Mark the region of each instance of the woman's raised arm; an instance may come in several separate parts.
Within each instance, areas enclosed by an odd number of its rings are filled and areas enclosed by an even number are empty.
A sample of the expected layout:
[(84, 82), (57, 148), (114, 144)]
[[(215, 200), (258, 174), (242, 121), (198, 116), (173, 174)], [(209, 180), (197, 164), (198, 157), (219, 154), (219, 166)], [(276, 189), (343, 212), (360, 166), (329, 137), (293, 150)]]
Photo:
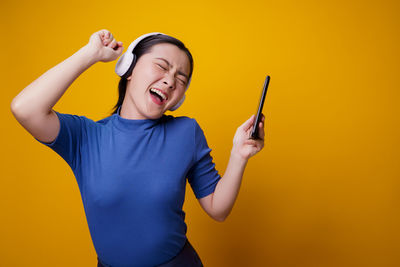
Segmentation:
[(76, 78), (96, 62), (100, 61), (105, 62), (115, 60), (121, 55), (123, 50), (122, 43), (115, 40), (109, 31), (103, 29), (91, 35), (90, 39), (88, 44), (81, 48), (74, 54), (46, 72), (26, 87), (12, 100), (11, 107), (11, 111), (20, 124), (35, 137), (44, 142), (50, 142), (54, 140), (58, 133), (60, 125), (56, 114), (52, 109)]

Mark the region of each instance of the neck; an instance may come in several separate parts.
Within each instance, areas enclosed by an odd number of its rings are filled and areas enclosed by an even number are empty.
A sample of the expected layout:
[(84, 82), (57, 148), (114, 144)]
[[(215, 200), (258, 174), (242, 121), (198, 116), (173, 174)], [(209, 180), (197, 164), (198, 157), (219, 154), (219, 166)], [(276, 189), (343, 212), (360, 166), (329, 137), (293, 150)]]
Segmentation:
[(146, 116), (139, 111), (134, 102), (127, 102), (127, 98), (125, 98), (122, 104), (119, 112), (119, 116), (125, 119), (135, 120), (139, 120), (152, 119), (152, 120), (157, 119), (162, 117), (163, 114), (161, 114), (161, 116), (157, 117), (150, 117)]
[(120, 109), (119, 114), (122, 118), (127, 119), (132, 119), (130, 120), (139, 119), (148, 119), (138, 112), (136, 107), (134, 107), (134, 104), (128, 105), (125, 103), (125, 99)]

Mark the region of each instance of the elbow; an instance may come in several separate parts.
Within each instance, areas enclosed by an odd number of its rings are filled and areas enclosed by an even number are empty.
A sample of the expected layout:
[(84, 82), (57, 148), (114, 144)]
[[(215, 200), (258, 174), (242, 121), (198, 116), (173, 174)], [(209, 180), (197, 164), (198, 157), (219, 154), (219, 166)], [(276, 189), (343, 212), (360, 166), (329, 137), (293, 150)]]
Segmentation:
[(213, 219), (218, 222), (224, 222), (226, 220), (227, 216), (214, 216)]
[(225, 220), (225, 218), (213, 218), (218, 222), (224, 222)]
[(17, 107), (15, 98), (14, 98), (11, 103), (10, 108), (11, 111), (14, 115)]
[(13, 114), (15, 118), (22, 118), (26, 117), (22, 115), (22, 110), (21, 105), (16, 98), (14, 98), (11, 103), (10, 106), (11, 113)]
[(10, 105), (10, 110), (13, 115), (19, 122), (28, 120), (30, 118), (37, 115), (38, 114), (42, 115), (44, 113), (47, 115), (51, 112), (51, 107), (47, 112), (42, 112), (37, 110), (37, 108), (32, 109), (31, 105), (24, 105), (16, 96), (12, 101)]
[(20, 116), (18, 112), (18, 104), (16, 102), (15, 97), (11, 103), (10, 108), (11, 112), (15, 118), (20, 117)]

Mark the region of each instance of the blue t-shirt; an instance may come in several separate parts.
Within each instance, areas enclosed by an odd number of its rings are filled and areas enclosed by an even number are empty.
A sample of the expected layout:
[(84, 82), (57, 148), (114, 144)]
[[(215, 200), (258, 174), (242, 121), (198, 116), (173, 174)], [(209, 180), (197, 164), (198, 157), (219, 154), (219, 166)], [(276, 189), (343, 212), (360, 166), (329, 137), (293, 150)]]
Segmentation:
[(56, 139), (51, 143), (45, 143), (35, 138), (39, 142), (49, 147), (61, 156), (71, 167), (79, 187), (91, 236), (97, 255), (102, 262), (112, 266), (155, 266), (168, 261), (178, 254), (185, 244), (187, 228), (183, 206), (187, 179), (197, 199), (204, 197), (214, 192), (216, 185), (221, 178), (216, 169), (204, 133), (194, 118), (184, 117), (175, 117), (165, 114), (159, 119), (132, 120), (123, 118), (119, 115), (120, 107), (116, 113), (96, 122), (83, 116), (67, 114), (56, 112), (60, 122), (60, 130)]

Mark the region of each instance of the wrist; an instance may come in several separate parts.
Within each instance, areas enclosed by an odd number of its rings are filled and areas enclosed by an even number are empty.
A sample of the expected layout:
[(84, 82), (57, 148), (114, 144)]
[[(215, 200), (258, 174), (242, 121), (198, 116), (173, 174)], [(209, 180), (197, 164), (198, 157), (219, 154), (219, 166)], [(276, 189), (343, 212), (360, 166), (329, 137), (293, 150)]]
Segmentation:
[(89, 67), (99, 61), (98, 58), (96, 51), (95, 51), (88, 46), (88, 44), (87, 44), (77, 51), (77, 53), (82, 59), (85, 64)]
[(247, 158), (240, 153), (239, 151), (235, 150), (235, 148), (232, 148), (231, 153), (231, 158), (233, 158), (235, 160), (245, 163), (247, 163), (248, 159), (249, 158)]

